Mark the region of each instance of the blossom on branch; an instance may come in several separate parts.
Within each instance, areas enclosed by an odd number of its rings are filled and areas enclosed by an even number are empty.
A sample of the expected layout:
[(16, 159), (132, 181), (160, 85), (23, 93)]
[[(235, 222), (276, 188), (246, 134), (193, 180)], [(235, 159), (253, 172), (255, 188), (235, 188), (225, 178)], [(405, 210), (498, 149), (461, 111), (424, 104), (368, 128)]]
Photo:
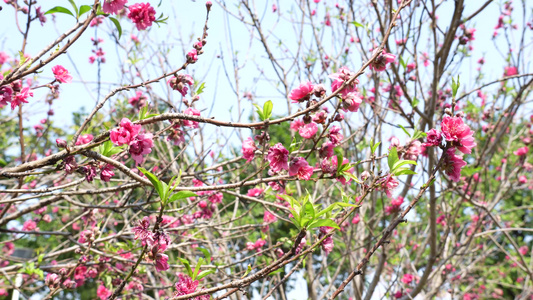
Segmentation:
[(135, 3), (129, 7), (129, 12), (127, 16), (136, 26), (138, 30), (144, 30), (151, 26), (153, 21), (155, 21), (155, 15), (156, 13), (153, 7), (148, 3)]

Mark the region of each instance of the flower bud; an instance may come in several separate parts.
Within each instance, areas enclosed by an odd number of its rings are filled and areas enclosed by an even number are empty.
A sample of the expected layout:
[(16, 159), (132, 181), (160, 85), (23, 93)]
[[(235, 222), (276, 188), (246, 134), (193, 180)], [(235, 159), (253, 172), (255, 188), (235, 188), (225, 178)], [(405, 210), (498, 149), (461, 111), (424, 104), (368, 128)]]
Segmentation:
[(60, 148), (65, 148), (67, 146), (67, 142), (65, 140), (61, 139), (56, 139), (56, 143), (59, 149)]

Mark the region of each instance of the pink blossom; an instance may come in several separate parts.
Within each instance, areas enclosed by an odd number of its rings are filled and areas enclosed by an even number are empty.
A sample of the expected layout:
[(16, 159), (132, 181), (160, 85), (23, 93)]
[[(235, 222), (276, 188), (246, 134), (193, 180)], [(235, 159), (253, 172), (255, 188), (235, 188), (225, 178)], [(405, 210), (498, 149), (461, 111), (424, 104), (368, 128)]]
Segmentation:
[(300, 157), (292, 159), (289, 168), (289, 175), (292, 176), (296, 176), (298, 179), (309, 180), (313, 173), (313, 167), (309, 166), (308, 162), (302, 157)]
[(77, 168), (77, 164), (74, 156), (68, 156), (63, 160), (64, 162), (64, 168), (66, 173), (68, 174), (72, 174)]
[(264, 215), (263, 222), (267, 224), (269, 224), (273, 223), (277, 221), (277, 217), (273, 214), (268, 211), (265, 210)]
[[(0, 86), (0, 108), (1, 108), (7, 105), (8, 102), (11, 102), (13, 94), (13, 90), (10, 85)], [(0, 79), (2, 79), (2, 77), (0, 74)]]
[(297, 119), (290, 123), (290, 129), (294, 131), (299, 131), (300, 128), (305, 125), (305, 124), (302, 119)]
[(61, 279), (61, 278), (58, 274), (52, 273), (48, 273), (45, 280), (45, 284), (51, 289), (53, 289), (59, 286)]
[(96, 170), (95, 166), (91, 164), (92, 165), (89, 165), (82, 167), (82, 171), (84, 172), (86, 180), (91, 183), (96, 175)]
[(528, 245), (527, 247), (526, 245), (519, 248), (519, 253), (523, 255), (527, 255), (529, 251)]
[(302, 82), (299, 87), (293, 89), (289, 95), (289, 97), (292, 101), (292, 103), (296, 103), (301, 102), (305, 100), (308, 100), (310, 95), (312, 94), (314, 87), (314, 85), (309, 81), (305, 82)]
[(333, 250), (334, 246), (333, 238), (332, 236), (328, 236), (322, 241), (321, 246), (323, 250), (326, 254), (327, 255)]
[(358, 94), (354, 93), (348, 93), (344, 98), (342, 104), (343, 104), (342, 108), (346, 113), (346, 111), (357, 112), (361, 103), (362, 103), (362, 100)]
[(266, 241), (262, 239), (258, 239), (254, 244), (254, 248), (259, 252), (260, 252), (262, 247), (266, 244)]
[(177, 76), (173, 76), (168, 82), (169, 86), (173, 89), (176, 90), (182, 94), (182, 96), (186, 96), (188, 89), (187, 84), (189, 87), (195, 84), (194, 83), (193, 77), (187, 74), (178, 74)]
[(128, 1), (126, 0), (104, 0), (102, 9), (104, 13), (109, 14), (118, 14), (118, 13), (124, 6)]
[(98, 288), (97, 291), (97, 295), (101, 300), (105, 300), (112, 295), (112, 292), (105, 287), (105, 286), (101, 284)]
[(96, 27), (103, 23), (103, 19), (105, 18), (101, 17), (95, 17), (95, 18), (91, 20), (90, 25), (90, 27)]
[(153, 139), (152, 141), (153, 136), (150, 132), (145, 134), (138, 134), (135, 138), (130, 144), (129, 152), (134, 160), (135, 160), (137, 164), (141, 164), (144, 158), (143, 156), (151, 153), (153, 145)]
[(43, 11), (42, 13), (41, 8), (40, 6), (36, 8), (36, 15), (39, 20), (41, 24), (41, 26), (44, 26), (44, 24), (46, 21), (46, 16), (45, 18)]
[[(332, 170), (333, 175), (336, 175), (336, 171), (338, 167), (338, 160), (337, 156), (333, 156), (331, 160)], [(341, 184), (345, 185), (350, 182), (351, 182), (352, 179), (347, 179), (343, 176), (342, 175), (338, 177), (337, 176), (337, 181), (341, 182)], [(347, 158), (343, 158), (342, 165), (348, 164), (349, 162)], [(353, 174), (354, 170), (353, 166), (352, 168), (348, 169), (347, 172)]]
[(396, 58), (396, 56), (390, 53), (386, 53), (384, 49), (383, 52), (370, 63), (370, 67), (372, 70), (379, 71), (384, 71), (386, 68), (387, 64), (391, 63), (392, 61), (393, 63)]
[(174, 294), (174, 296), (181, 296), (193, 293), (195, 292), (197, 287), (199, 283), (200, 282), (196, 280), (194, 281), (188, 276), (184, 276), (182, 273), (178, 274), (179, 280), (175, 285), (176, 290), (177, 290)]
[(115, 145), (120, 146), (126, 144), (130, 144), (135, 138), (141, 130), (141, 125), (134, 124), (127, 118), (123, 118), (120, 123), (120, 127), (115, 129), (111, 130), (110, 135), (110, 139)]
[(248, 163), (253, 160), (253, 159), (255, 155), (255, 151), (258, 149), (253, 140), (251, 137), (249, 137), (243, 142), (242, 147), (243, 158), (247, 160), (247, 164)]
[(355, 225), (359, 223), (360, 222), (360, 218), (359, 214), (356, 214), (352, 220), (351, 223)]
[(153, 235), (153, 234), (149, 229), (150, 225), (150, 221), (149, 217), (145, 216), (139, 223), (136, 227), (132, 228), (132, 232), (133, 231), (135, 236), (134, 237), (135, 240), (139, 239), (141, 240), (143, 244), (152, 244), (154, 240)]
[(93, 140), (93, 135), (91, 134), (84, 134), (79, 136), (76, 142), (76, 145), (82, 145), (87, 144)]
[(272, 7), (272, 11), (274, 14), (277, 10), (277, 8), (276, 4), (273, 4)]
[(25, 221), (22, 228), (23, 231), (31, 231), (38, 230), (36, 222), (30, 219), (30, 220)]
[(392, 197), (392, 190), (393, 190), (399, 186), (399, 181), (394, 177), (390, 174), (387, 177), (379, 182), (380, 188), (381, 190), (385, 191), (385, 192), (388, 197)]
[(23, 103), (28, 103), (27, 98), (29, 97), (33, 97), (33, 91), (31, 91), (29, 87), (25, 87), (19, 92), (14, 95), (11, 100), (11, 107), (13, 111), (15, 108), (15, 107), (19, 106)]
[(524, 156), (528, 153), (529, 149), (527, 146), (523, 146), (525, 147), (522, 147), (513, 152), (515, 155), (520, 156)]
[(523, 184), (527, 183), (527, 177), (523, 175), (519, 176), (518, 179), (519, 183)]
[(340, 145), (341, 142), (344, 137), (343, 136), (340, 132), (341, 130), (341, 128), (337, 126), (332, 126), (329, 132), (328, 136), (331, 142), (336, 146)]
[(208, 197), (208, 199), (211, 203), (218, 204), (216, 203), (221, 203), (223, 198), (223, 194), (221, 193), (214, 193)]
[(9, 61), (10, 57), (8, 54), (2, 51), (0, 51), (0, 65), (1, 65)]
[(318, 124), (323, 124), (326, 122), (328, 115), (326, 111), (322, 110), (321, 110), (313, 116), (312, 121)]
[(322, 158), (331, 158), (334, 154), (334, 147), (333, 143), (329, 141), (325, 141), (319, 150), (319, 156)]
[(463, 160), (462, 155), (455, 155), (455, 149), (452, 148), (447, 150), (444, 154), (444, 160), (442, 168), (452, 181), (459, 182), (461, 174), (461, 169), (468, 164)]
[[(342, 67), (336, 73), (330, 74), (328, 77), (332, 80), (331, 87), (333, 93), (340, 88), (344, 83), (349, 81), (356, 74), (351, 71), (346, 67)], [(360, 82), (356, 79), (349, 85), (348, 85), (340, 91), (342, 97), (346, 97), (346, 95), (353, 92), (357, 92), (357, 87), (356, 85)]]
[(170, 266), (169, 267), (168, 261), (169, 257), (165, 254), (161, 253), (157, 253), (155, 261), (155, 267), (157, 271), (164, 271), (168, 270)]
[(253, 197), (256, 197), (260, 195), (264, 192), (264, 189), (260, 188), (253, 188), (249, 190), (248, 189), (247, 196)]
[(416, 67), (416, 63), (415, 62), (411, 62), (413, 63), (410, 63), (406, 65), (407, 69), (407, 72), (409, 72), (413, 71)]
[(289, 153), (287, 149), (280, 143), (279, 143), (269, 148), (271, 149), (268, 150), (267, 158), (270, 163), (270, 167), (273, 172), (276, 173), (280, 172), (282, 170), (287, 170), (289, 169), (288, 162), (288, 155)]
[(385, 211), (386, 215), (388, 215), (396, 213), (400, 211), (400, 208), (403, 203), (404, 199), (403, 197), (399, 196), (398, 198), (394, 199), (391, 200), (391, 205), (386, 207), (385, 206)]
[(114, 166), (107, 164), (101, 170), (100, 179), (105, 182), (109, 182), (110, 180), (115, 174), (112, 170), (114, 169)]
[(151, 7), (149, 3), (136, 3), (129, 6), (129, 10), (128, 17), (136, 26), (138, 30), (144, 30), (152, 25), (152, 22), (156, 20), (155, 15), (156, 13), (153, 7)]
[(412, 160), (416, 161), (418, 157), (422, 152), (422, 144), (420, 141), (416, 140), (415, 141), (411, 141), (408, 145), (403, 156), (403, 159)]
[[(183, 125), (188, 127), (197, 128), (199, 127), (199, 123), (197, 121), (187, 120), (182, 120)], [(200, 116), (200, 111), (194, 108), (190, 107), (189, 107), (182, 113), (195, 116)]]
[(298, 129), (300, 136), (301, 136), (306, 139), (310, 139), (315, 135), (318, 130), (318, 128), (316, 124), (312, 122), (307, 124), (306, 124), (299, 128), (299, 131)]
[(72, 82), (72, 77), (69, 73), (64, 67), (60, 65), (55, 65), (57, 66), (52, 67), (52, 71), (54, 75), (56, 80), (61, 83), (68, 83)]
[(447, 141), (452, 143), (452, 146), (456, 147), (460, 151), (466, 154), (470, 154), (472, 148), (476, 146), (473, 135), (474, 133), (469, 126), (464, 123), (462, 118), (458, 117), (453, 117), (445, 116), (442, 121), (441, 128), (444, 136)]
[(411, 283), (414, 279), (414, 276), (411, 274), (404, 274), (401, 280), (403, 283), (407, 284)]
[(518, 73), (517, 68), (513, 66), (506, 66), (504, 69), (504, 76), (510, 76), (517, 75)]
[(427, 132), (427, 141), (426, 145), (429, 146), (438, 146), (441, 144), (442, 140), (442, 133), (438, 131), (435, 129), (431, 129), (431, 130)]
[(193, 49), (189, 51), (186, 55), (187, 59), (187, 61), (191, 63), (195, 63), (198, 59), (198, 54), (197, 50), (193, 48)]
[(136, 95), (128, 99), (128, 103), (133, 106), (133, 107), (138, 108), (145, 106), (146, 104), (147, 97), (143, 95), (142, 91), (138, 91), (140, 90), (136, 91)]

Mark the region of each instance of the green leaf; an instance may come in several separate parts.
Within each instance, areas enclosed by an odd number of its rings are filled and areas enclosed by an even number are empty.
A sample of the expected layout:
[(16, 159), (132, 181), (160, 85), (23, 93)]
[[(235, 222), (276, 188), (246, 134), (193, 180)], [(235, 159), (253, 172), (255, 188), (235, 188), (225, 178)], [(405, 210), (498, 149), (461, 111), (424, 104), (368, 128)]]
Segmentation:
[(364, 24), (363, 26), (362, 24), (355, 21), (352, 21), (351, 24), (356, 25), (354, 26), (364, 28)]
[(315, 210), (313, 204), (310, 202), (306, 202), (304, 206), (304, 215), (307, 216), (312, 220), (315, 218)]
[(118, 38), (119, 40), (122, 34), (122, 29), (119, 21), (116, 19), (112, 17), (109, 17), (109, 18), (114, 24), (117, 29), (119, 34)]
[[(300, 230), (301, 230), (301, 227), (297, 219), (296, 219), (292, 217), (289, 218), (292, 223)], [(292, 213), (293, 215), (295, 214), (293, 213)]]
[(406, 168), (401, 168), (392, 173), (396, 176), (407, 175), (414, 175), (418, 174), (410, 169)]
[(110, 157), (124, 150), (124, 146), (116, 147), (115, 147), (111, 141), (106, 141), (105, 143), (99, 146), (99, 151), (103, 156)]
[(421, 189), (424, 189), (430, 186), (434, 183), (436, 179), (434, 178), (427, 184), (425, 184), (421, 186)]
[(192, 278), (193, 274), (193, 272), (190, 265), (189, 261), (185, 259), (181, 258), (179, 258), (179, 259), (186, 268), (189, 276), (190, 277)]
[(296, 142), (296, 137), (293, 137), (292, 141), (289, 148), (289, 153), (291, 153), (298, 149), (302, 143), (303, 142)]
[(160, 181), (162, 188), (163, 194), (161, 195), (160, 193), (160, 197), (162, 201), (162, 202), (166, 204), (169, 196), (169, 188), (168, 184), (162, 181)]
[(340, 228), (333, 220), (329, 219), (319, 219), (310, 224), (307, 228), (310, 229), (325, 226), (332, 227), (337, 229), (341, 229)]
[(171, 203), (175, 201), (191, 197), (194, 197), (199, 196), (193, 192), (189, 191), (178, 191), (177, 193), (173, 194), (170, 198), (167, 203)]
[(459, 83), (460, 78), (458, 74), (457, 82), (452, 76), (452, 94), (455, 99), (458, 90), (460, 86), (460, 81)]
[(343, 163), (342, 165), (343, 159), (343, 158), (342, 154), (338, 154), (336, 155), (337, 159), (337, 175), (340, 175), (342, 169)]
[(391, 172), (393, 172), (399, 168), (407, 164), (416, 165), (418, 164), (414, 161), (410, 160), (400, 160), (402, 161), (397, 161), (393, 166)]
[(143, 106), (139, 111), (139, 120), (143, 120), (147, 112), (147, 108), (148, 110), (147, 106)]
[(79, 16), (79, 12), (77, 6), (73, 0), (68, 0), (70, 4), (71, 4), (74, 9), (76, 17), (77, 19)]
[(398, 124), (399, 128), (400, 127), (410, 138), (411, 136), (408, 131), (404, 128), (404, 126)]
[(56, 6), (44, 13), (45, 15), (55, 13), (63, 13), (68, 14), (74, 17), (76, 16), (71, 12), (71, 11), (64, 7), (58, 6)]
[(197, 248), (197, 250), (201, 251), (204, 255), (206, 263), (210, 264), (211, 262), (211, 255), (208, 249), (202, 248)]
[[(371, 146), (371, 153), (374, 154), (375, 154), (376, 149), (378, 148), (381, 142), (377, 142), (377, 143)], [(374, 141), (371, 141), (371, 145), (373, 142)]]
[[(284, 269), (285, 268), (280, 268), (268, 274), (269, 276), (281, 273)], [(303, 262), (303, 267), (305, 270), (305, 259)]]
[(258, 106), (257, 104), (253, 104), (256, 108), (258, 110), (256, 110), (261, 120), (263, 121), (265, 120), (265, 116), (263, 112), (263, 109)]
[(252, 270), (252, 269), (251, 265), (248, 265), (247, 269), (241, 278), (241, 279), (246, 277)]
[(81, 7), (80, 5), (79, 11), (79, 15), (80, 17), (84, 14), (91, 10), (92, 8), (91, 6), (87, 5), (82, 5)]
[(164, 196), (164, 192), (162, 184), (160, 180), (153, 174), (145, 169), (141, 167), (138, 167), (139, 170), (147, 177), (154, 187), (160, 196), (160, 197)]
[(334, 209), (337, 205), (337, 203), (335, 203), (328, 206), (328, 207), (323, 210), (321, 210), (321, 211), (317, 213), (315, 217), (317, 218), (328, 213)]
[(272, 115), (273, 104), (271, 100), (270, 100), (266, 102), (265, 103), (263, 107), (263, 112), (265, 119), (266, 120), (270, 119), (270, 118)]
[(401, 55), (400, 58), (400, 62), (401, 66), (405, 69), (407, 68), (407, 64), (406, 63), (403, 59)]
[(195, 94), (198, 95), (202, 94), (204, 92), (205, 86), (205, 82), (202, 82), (198, 88)]
[(215, 273), (215, 270), (211, 269), (207, 270), (205, 270), (201, 272), (196, 276), (196, 280), (199, 280), (207, 276), (208, 275)]
[(415, 131), (413, 135), (412, 140), (416, 140), (418, 139), (427, 137), (427, 134), (425, 132), (421, 131), (415, 129)]
[(396, 147), (392, 147), (389, 152), (388, 159), (388, 165), (391, 171), (393, 170), (393, 167), (395, 163), (399, 160)]
[(415, 97), (413, 97), (412, 104), (413, 107), (419, 106), (417, 105), (421, 102)]
[(195, 267), (195, 268), (192, 279), (194, 281), (196, 278), (197, 274), (199, 274), (199, 271), (201, 266), (204, 262), (203, 258), (200, 258), (197, 263)]
[[(348, 180), (349, 179), (348, 178), (354, 180), (357, 183), (361, 184), (362, 182), (353, 174), (349, 172), (346, 171), (341, 174), (343, 176)], [(345, 177), (349, 177), (347, 178)]]
[(0, 167), (5, 167), (7, 164), (7, 162), (3, 159), (0, 158)]
[(470, 166), (471, 167), (466, 167), (461, 170), (461, 173), (467, 177), (469, 177), (482, 170), (482, 167), (475, 168)]

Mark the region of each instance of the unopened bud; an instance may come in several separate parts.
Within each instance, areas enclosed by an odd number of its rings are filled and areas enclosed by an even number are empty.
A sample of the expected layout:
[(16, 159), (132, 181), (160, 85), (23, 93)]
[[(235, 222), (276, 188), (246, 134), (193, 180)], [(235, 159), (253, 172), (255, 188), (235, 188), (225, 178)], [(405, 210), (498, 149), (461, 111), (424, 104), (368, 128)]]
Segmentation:
[(61, 139), (56, 139), (56, 143), (59, 149), (60, 148), (65, 148), (67, 146), (67, 142), (65, 140)]

